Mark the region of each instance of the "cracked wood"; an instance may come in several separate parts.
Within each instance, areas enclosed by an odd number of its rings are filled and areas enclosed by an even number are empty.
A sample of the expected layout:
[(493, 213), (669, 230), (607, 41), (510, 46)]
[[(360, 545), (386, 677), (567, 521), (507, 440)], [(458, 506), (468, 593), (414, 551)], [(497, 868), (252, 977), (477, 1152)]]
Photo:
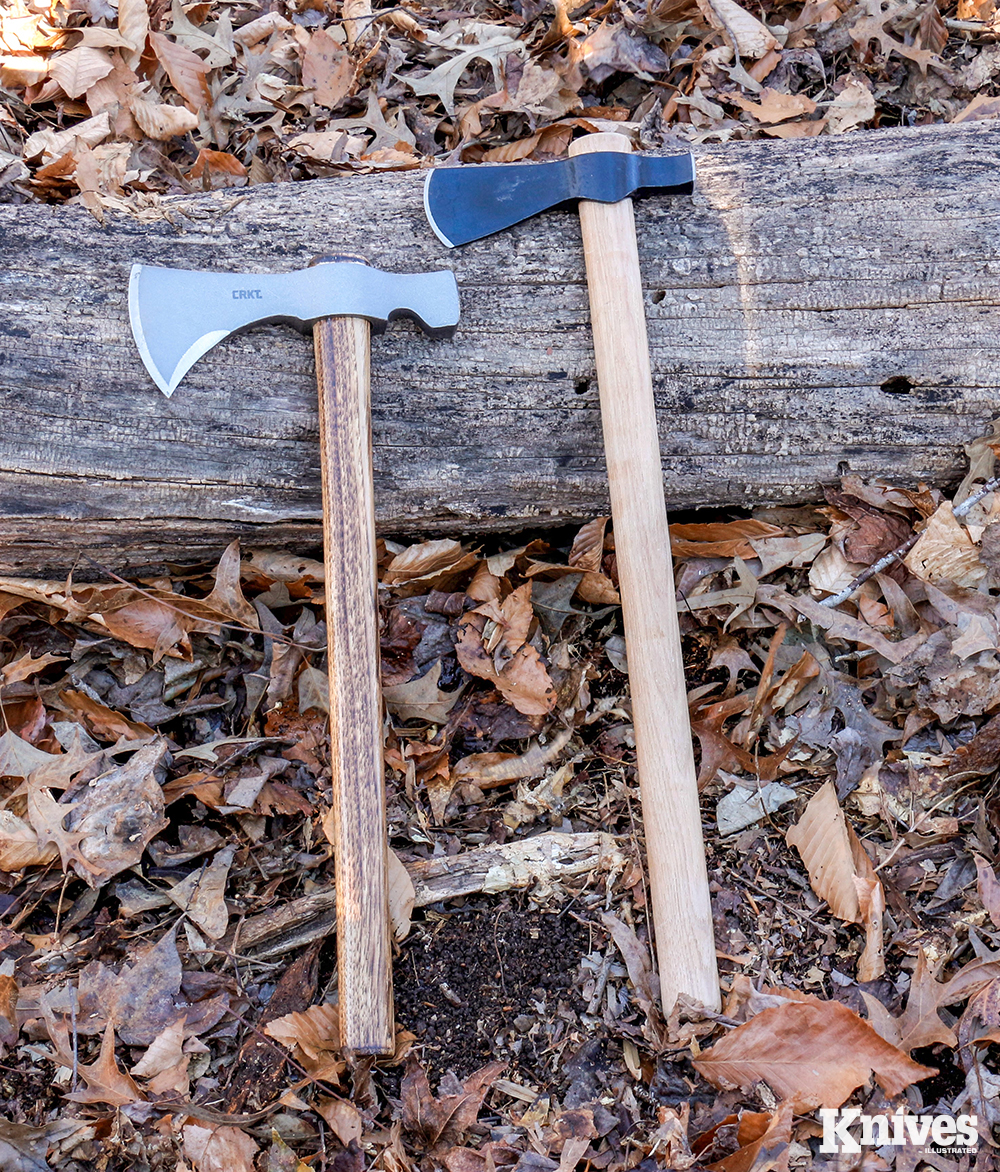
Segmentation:
[[(131, 262), (272, 271), (302, 267), (316, 254), (353, 251), (388, 269), (455, 268), (464, 312), (455, 341), (431, 341), (403, 321), (372, 342), (376, 509), (381, 533), (473, 533), (586, 519), (608, 508), (579, 222), (573, 213), (553, 212), (456, 252), (445, 250), (423, 221), (420, 173), (341, 178), (169, 199), (141, 221), (111, 212), (103, 230), (80, 207), (0, 206), (0, 390), (5, 424), (0, 439), (0, 573), (64, 572), (83, 554), (118, 570), (173, 559), (215, 557), (229, 539), (315, 550), (322, 536), (318, 430), (312, 350), (307, 339), (282, 326), (264, 327), (223, 342), (201, 360), (169, 402), (150, 383), (131, 339), (125, 302)], [(694, 197), (635, 202), (667, 502), (670, 509), (808, 500), (846, 468), (901, 483), (946, 483), (964, 471), (963, 445), (982, 433), (997, 407), (1000, 360), (996, 162), (1000, 130), (988, 123), (696, 148), (698, 187)]]

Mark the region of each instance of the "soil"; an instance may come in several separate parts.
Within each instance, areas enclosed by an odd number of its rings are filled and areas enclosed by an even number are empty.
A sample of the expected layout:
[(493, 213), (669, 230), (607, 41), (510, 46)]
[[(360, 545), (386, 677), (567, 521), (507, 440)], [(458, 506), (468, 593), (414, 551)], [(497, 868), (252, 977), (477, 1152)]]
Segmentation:
[(552, 1020), (566, 1004), (575, 1015), (586, 1008), (578, 990), (580, 962), (592, 947), (592, 929), (564, 909), (554, 912), (519, 910), (506, 901), (493, 908), (464, 909), (432, 922), (417, 923), (394, 968), (397, 1024), (421, 1038), (421, 1055), (427, 1069), (439, 1074), (451, 1069), (460, 1079), (491, 1060), (509, 1061), (508, 1078), (545, 1083), (553, 1076), (552, 1035), (539, 1029), (540, 1023)]

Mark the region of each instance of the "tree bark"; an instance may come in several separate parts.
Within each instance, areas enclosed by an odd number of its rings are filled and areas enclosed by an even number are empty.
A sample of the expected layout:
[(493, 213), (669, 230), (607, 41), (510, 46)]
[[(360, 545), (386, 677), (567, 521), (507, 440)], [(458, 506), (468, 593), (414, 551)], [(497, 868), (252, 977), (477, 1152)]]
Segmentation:
[[(263, 327), (221, 343), (199, 361), (169, 401), (158, 392), (142, 366), (127, 324), (128, 271), (133, 260), (182, 267), (282, 271), (303, 267), (317, 254), (361, 253), (377, 266), (404, 272), (451, 266), (459, 279), (463, 317), (454, 341), (431, 341), (403, 321), (372, 341), (373, 430), (378, 524), (384, 535), (473, 534), (582, 521), (608, 508), (580, 231), (574, 212), (555, 211), (452, 253), (438, 242), (422, 217), (422, 173), (398, 173), (164, 199), (137, 217), (111, 210), (102, 228), (81, 207), (0, 206), (0, 573), (64, 573), (83, 554), (118, 570), (168, 561), (214, 557), (230, 538), (305, 551), (320, 545), (319, 443), (312, 349), (308, 339), (283, 326)], [(698, 147), (695, 196), (639, 199), (636, 211), (667, 504), (672, 509), (802, 502), (848, 469), (903, 484), (948, 482), (963, 472), (963, 445), (982, 433), (996, 410), (1000, 372), (998, 127), (988, 123)]]

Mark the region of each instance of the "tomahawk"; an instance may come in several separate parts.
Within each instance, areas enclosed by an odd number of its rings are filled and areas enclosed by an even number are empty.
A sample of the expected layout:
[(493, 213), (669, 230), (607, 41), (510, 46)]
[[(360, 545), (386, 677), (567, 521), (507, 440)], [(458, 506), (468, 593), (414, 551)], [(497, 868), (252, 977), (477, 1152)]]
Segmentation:
[(169, 397), (196, 360), (229, 334), (266, 322), (284, 322), (313, 333), (319, 396), (333, 801), (339, 998), (342, 1047), (351, 1054), (392, 1053), (394, 1038), (388, 910), (387, 857), (370, 414), (370, 331), (381, 332), (391, 318), (412, 317), (432, 336), (451, 336), (458, 322), (459, 305), (453, 273), (397, 274), (383, 272), (353, 258), (325, 258), (308, 269), (276, 274), (206, 272), (133, 265), (128, 302), (132, 329), (145, 366), (160, 389)]
[(668, 1013), (681, 993), (714, 1010), (720, 1005), (712, 916), (681, 651), (635, 227), (630, 195), (641, 192), (686, 193), (693, 191), (693, 161), (689, 154), (661, 157), (635, 156), (622, 134), (590, 134), (572, 144), (569, 159), (549, 163), (451, 167), (432, 170), (425, 185), (425, 209), (434, 232), (449, 247), (467, 243), (511, 226), (546, 209), (578, 199), (590, 300), (591, 317), (627, 649), (639, 778), (662, 1001)]

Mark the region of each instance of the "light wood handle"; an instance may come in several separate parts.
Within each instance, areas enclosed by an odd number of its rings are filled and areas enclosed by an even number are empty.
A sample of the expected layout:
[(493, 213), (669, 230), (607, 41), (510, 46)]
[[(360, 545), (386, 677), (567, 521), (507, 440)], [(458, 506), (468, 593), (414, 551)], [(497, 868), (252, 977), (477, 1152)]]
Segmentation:
[(352, 1054), (385, 1054), (393, 1051), (394, 1035), (388, 905), (387, 836), (384, 776), (370, 407), (370, 325), (364, 318), (342, 317), (317, 321), (314, 331), (320, 421), (330, 713), (330, 749), (333, 795), (339, 1003), (342, 1047)]
[[(718, 1011), (720, 999), (712, 917), (677, 613), (641, 281), (631, 199), (612, 204), (583, 201), (579, 204), (625, 632), (654, 930), (664, 1012), (669, 1013), (681, 992)], [(570, 155), (601, 151), (631, 151), (627, 138), (615, 133), (598, 133), (574, 141)]]

